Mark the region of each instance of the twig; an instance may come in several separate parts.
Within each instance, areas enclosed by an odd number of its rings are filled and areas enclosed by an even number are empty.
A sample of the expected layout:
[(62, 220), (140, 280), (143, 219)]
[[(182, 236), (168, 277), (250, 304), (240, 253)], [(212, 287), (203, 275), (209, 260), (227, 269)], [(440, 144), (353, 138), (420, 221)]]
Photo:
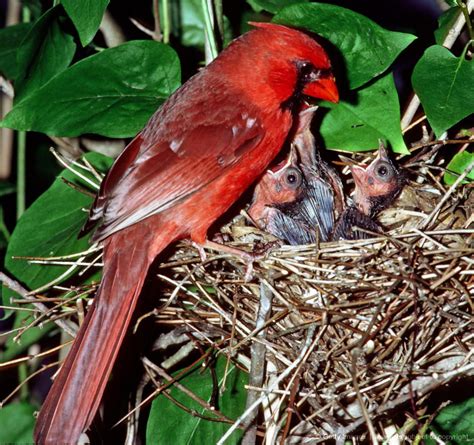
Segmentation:
[(245, 420), (254, 410), (261, 403), (267, 398), (267, 393), (271, 393), (298, 365), (304, 358), (308, 350), (311, 345), (315, 330), (315, 325), (313, 325), (308, 328), (304, 345), (299, 355), (278, 377), (274, 380), (265, 393), (261, 396), (251, 405), (244, 412), (218, 441), (216, 445), (223, 445), (230, 436)]
[(104, 38), (106, 46), (110, 48), (118, 46), (125, 42), (126, 38), (121, 28), (113, 17), (107, 9), (104, 14), (100, 25), (100, 29)]
[(436, 216), (444, 204), (449, 198), (459, 185), (466, 177), (470, 173), (474, 167), (474, 161), (472, 161), (467, 167), (464, 171), (456, 180), (452, 185), (447, 192), (437, 204), (433, 210), (423, 221), (418, 224), (418, 229), (422, 230), (428, 226), (428, 225)]
[(163, 40), (163, 36), (161, 32), (160, 14), (159, 9), (159, 0), (153, 0), (153, 8), (154, 26), (153, 39), (157, 41), (161, 41)]
[[(251, 349), (251, 364), (249, 376), (249, 385), (256, 387), (262, 387), (264, 379), (266, 347), (262, 342), (253, 342)], [(262, 282), (260, 285), (260, 301), (256, 324), (256, 329), (263, 329), (257, 335), (258, 339), (266, 339), (266, 332), (263, 328), (272, 310), (272, 304), (273, 292)], [(258, 406), (255, 406), (249, 414), (248, 418), (244, 424), (247, 428), (242, 439), (242, 445), (255, 445), (257, 433), (257, 426), (254, 421), (258, 412)], [(246, 408), (250, 407), (254, 404), (258, 397), (257, 391), (248, 390), (247, 395)]]
[[(2, 272), (0, 272), (0, 281), (7, 287), (20, 295), (25, 299), (30, 300), (34, 300), (31, 304), (43, 313), (47, 313), (49, 311), (48, 307), (43, 304), (38, 302), (35, 298), (30, 296), (29, 292), (24, 288), (16, 281), (10, 278)], [(58, 320), (60, 319), (54, 321), (58, 326), (69, 334), (74, 338), (78, 330), (75, 324), (67, 320)]]
[(9, 394), (0, 402), (0, 408), (2, 408), (6, 402), (12, 398), (23, 386), (26, 383), (37, 375), (52, 367), (57, 366), (59, 362), (54, 362), (44, 366), (38, 370), (32, 373), (28, 376)]

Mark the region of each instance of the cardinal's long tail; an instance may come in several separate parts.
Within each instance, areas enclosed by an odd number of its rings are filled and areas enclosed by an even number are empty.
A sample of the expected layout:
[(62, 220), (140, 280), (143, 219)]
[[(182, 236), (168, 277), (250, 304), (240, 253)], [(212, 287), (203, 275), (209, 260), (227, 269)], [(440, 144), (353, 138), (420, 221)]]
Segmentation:
[(41, 444), (76, 444), (79, 437), (90, 425), (96, 413), (118, 352), (128, 327), (149, 267), (156, 255), (176, 238), (172, 227), (160, 227), (159, 237), (143, 222), (110, 236), (104, 243), (104, 275), (95, 300), (85, 319), (70, 351), (43, 405), (37, 421), (35, 432), (35, 442)]

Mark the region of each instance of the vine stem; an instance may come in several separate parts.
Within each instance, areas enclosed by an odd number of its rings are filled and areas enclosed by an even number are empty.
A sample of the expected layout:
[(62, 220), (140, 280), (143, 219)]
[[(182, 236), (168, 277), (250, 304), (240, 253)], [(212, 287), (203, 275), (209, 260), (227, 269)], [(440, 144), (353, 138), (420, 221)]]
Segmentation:
[(17, 136), (17, 221), (25, 211), (25, 204), (26, 200), (25, 196), (26, 168), (26, 132), (20, 131)]
[(219, 34), (220, 39), (219, 40), (219, 49), (222, 49), (224, 44), (224, 21), (223, 8), (223, 4), (222, 0), (214, 0), (215, 12), (217, 27)]
[[(470, 11), (468, 6), (464, 1), (458, 0), (458, 5), (461, 10), (464, 17), (471, 42), (471, 44), (474, 39), (474, 35), (471, 21), (470, 16)], [(472, 8), (472, 3), (471, 5), (471, 10)]]
[(163, 43), (168, 44), (169, 44), (170, 38), (170, 19), (169, 0), (163, 0), (162, 3), (163, 16), (161, 17), (163, 33)]
[[(17, 221), (25, 211), (26, 203), (25, 191), (26, 187), (26, 132), (20, 131), (17, 135), (17, 178), (16, 211)], [(31, 20), (31, 13), (28, 7), (24, 6), (22, 10), (22, 20), (25, 24)]]
[(206, 42), (208, 43), (209, 53), (209, 57), (206, 53), (206, 64), (210, 63), (214, 59), (216, 58), (218, 53), (217, 49), (217, 45), (214, 32), (213, 23), (213, 19), (212, 0), (201, 0), (202, 8), (204, 17), (205, 25)]

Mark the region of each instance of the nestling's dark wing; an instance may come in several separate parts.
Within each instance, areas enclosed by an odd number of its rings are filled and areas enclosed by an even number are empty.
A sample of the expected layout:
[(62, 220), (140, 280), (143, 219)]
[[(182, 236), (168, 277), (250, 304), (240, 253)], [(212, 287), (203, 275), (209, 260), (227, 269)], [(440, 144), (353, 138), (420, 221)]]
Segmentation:
[(328, 241), (333, 230), (334, 226), (334, 198), (333, 189), (326, 182), (314, 176), (308, 180), (308, 185), (305, 191), (305, 195), (301, 205), (301, 216), (310, 227), (319, 230), (320, 237), (319, 238), (320, 241)]
[(274, 213), (266, 230), (273, 235), (291, 245), (302, 245), (316, 243), (316, 233), (314, 229), (305, 225), (304, 222), (293, 217), (287, 215), (279, 209), (273, 209)]
[[(381, 227), (373, 220), (368, 216), (359, 211), (357, 208), (352, 205), (346, 208), (337, 221), (332, 239), (336, 241), (343, 239), (347, 240), (368, 239), (373, 236), (365, 231), (377, 233), (381, 231)], [(365, 229), (360, 231), (356, 228)]]

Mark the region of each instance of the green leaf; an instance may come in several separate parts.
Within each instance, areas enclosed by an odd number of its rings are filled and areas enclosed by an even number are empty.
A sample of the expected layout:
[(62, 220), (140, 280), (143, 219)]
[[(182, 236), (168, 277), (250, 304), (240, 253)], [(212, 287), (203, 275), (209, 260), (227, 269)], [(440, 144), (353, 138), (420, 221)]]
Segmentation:
[(458, 5), (457, 0), (445, 0), (445, 1), (449, 6), (454, 7)]
[(56, 75), (68, 67), (74, 55), (76, 46), (71, 35), (62, 30), (60, 11), (60, 7), (55, 7), (43, 14), (40, 18), (32, 27), (22, 42), (17, 52), (17, 65), (18, 75), (15, 82), (15, 103), (19, 103), (49, 81)]
[(252, 8), (256, 12), (266, 11), (275, 14), (284, 7), (300, 3), (308, 2), (308, 0), (247, 0), (247, 2)]
[(474, 397), (464, 401), (464, 402), (450, 405), (443, 409), (435, 419), (431, 426), (437, 434), (444, 436), (443, 440), (447, 441), (445, 436), (449, 436), (449, 444), (456, 445), (462, 445), (474, 442)]
[(36, 406), (23, 402), (21, 403), (12, 403), (0, 409), (0, 425), (3, 425), (0, 429), (0, 443), (4, 444), (33, 443), (33, 431), (36, 420), (33, 414), (37, 410)]
[[(187, 444), (195, 444), (216, 443), (229, 428), (230, 424), (209, 421), (193, 416), (179, 407), (162, 395), (160, 395), (153, 401), (148, 421), (146, 435), (146, 443), (157, 445), (174, 443)], [(212, 375), (209, 369), (202, 371), (202, 366), (196, 366), (193, 371), (178, 381), (194, 394), (209, 403), (213, 394), (218, 394), (219, 398), (217, 405), (219, 411), (229, 418), (234, 420), (245, 410), (246, 392), (244, 386), (247, 382), (247, 375), (231, 364), (228, 368), (225, 383), (225, 391), (221, 394), (218, 388), (214, 388)], [(170, 391), (172, 397), (176, 399), (191, 410), (207, 417), (216, 418), (212, 410), (206, 410), (176, 387), (172, 387)], [(226, 358), (219, 357), (214, 371), (220, 386), (223, 382), (226, 364)], [(238, 444), (242, 434), (237, 430), (228, 440), (226, 444)]]
[[(89, 246), (89, 237), (76, 238), (87, 217), (87, 213), (81, 209), (90, 207), (92, 198), (83, 194), (64, 183), (62, 178), (83, 185), (72, 172), (64, 170), (47, 191), (40, 196), (23, 214), (13, 232), (9, 243), (5, 261), (6, 271), (29, 289), (35, 289), (57, 278), (67, 270), (68, 266), (37, 264), (31, 264), (27, 261), (22, 259), (12, 259), (15, 256), (50, 257), (76, 253), (86, 250)], [(104, 170), (111, 166), (112, 160), (96, 153), (90, 153), (85, 156), (98, 170)], [(4, 305), (10, 305), (10, 296), (17, 295), (4, 287), (2, 295)]]
[(343, 59), (346, 66), (350, 89), (358, 88), (386, 70), (396, 58), (416, 37), (410, 34), (388, 31), (366, 17), (347, 9), (334, 5), (317, 3), (293, 5), (283, 9), (274, 17), (273, 21), (310, 31), (322, 36), (327, 39), (340, 50)]
[(342, 100), (339, 104), (333, 106), (329, 112), (323, 119), (320, 131), (327, 148), (357, 151), (371, 150), (377, 148), (379, 139), (385, 139), (389, 141), (394, 151), (400, 153), (409, 153), (402, 137), (400, 122), (400, 110), (398, 97), (392, 74), (388, 74), (378, 79), (364, 88), (357, 91), (357, 98), (355, 103), (350, 103)]
[(458, 7), (454, 7), (445, 11), (438, 19), (438, 29), (436, 29), (434, 33), (436, 42), (438, 45), (442, 45), (449, 32), (457, 19), (462, 12)]
[(18, 71), (17, 57), (18, 49), (23, 39), (33, 25), (29, 23), (23, 23), (16, 25), (7, 27), (0, 30), (0, 72), (7, 78), (13, 80), (17, 77)]
[(60, 0), (63, 6), (78, 32), (82, 46), (86, 46), (91, 42), (98, 30), (104, 13), (110, 0)]
[[(446, 172), (444, 176), (444, 181), (447, 185), (451, 185), (457, 180), (458, 176), (462, 174), (474, 161), (474, 153), (464, 151), (460, 153), (457, 153), (449, 163), (446, 170), (455, 173), (453, 174)], [(474, 169), (465, 177), (469, 180), (464, 180), (463, 183), (467, 183), (474, 180)]]
[(415, 90), (418, 95), (429, 122), (438, 138), (444, 132), (472, 113), (474, 109), (474, 71), (474, 62), (466, 60), (463, 56), (457, 58), (447, 49), (441, 46), (435, 45), (427, 49), (415, 67), (412, 77), (412, 83)]
[(153, 41), (132, 41), (106, 50), (85, 59), (68, 68), (39, 90), (15, 106), (5, 118), (1, 125), (19, 130), (42, 132), (51, 135), (72, 137), (87, 133), (94, 133), (110, 137), (129, 137), (135, 135), (145, 124), (155, 110), (180, 84), (180, 64), (176, 53), (169, 46)]

